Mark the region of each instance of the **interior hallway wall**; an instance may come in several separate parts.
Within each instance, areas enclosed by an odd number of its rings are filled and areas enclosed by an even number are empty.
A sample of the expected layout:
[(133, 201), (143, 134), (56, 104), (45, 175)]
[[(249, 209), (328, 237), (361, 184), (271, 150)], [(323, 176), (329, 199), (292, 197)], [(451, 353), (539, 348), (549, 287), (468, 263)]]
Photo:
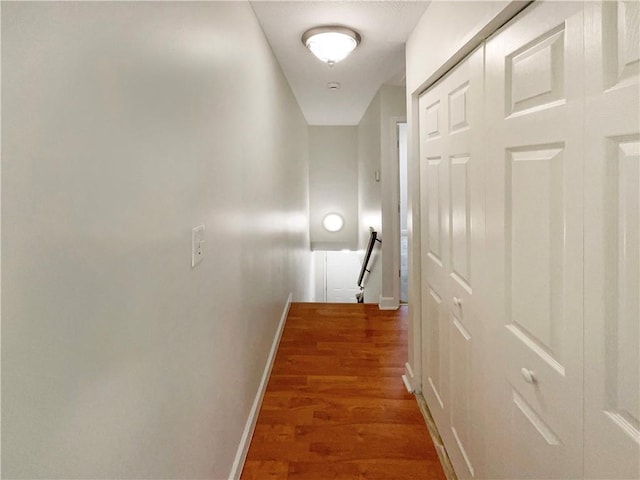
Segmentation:
[[(358, 155), (357, 128), (353, 126), (310, 126), (309, 131), (309, 140), (310, 230), (311, 244), (312, 248), (326, 250), (355, 249), (357, 245), (358, 221)], [(344, 227), (339, 232), (327, 232), (322, 225), (322, 220), (328, 213), (336, 213), (342, 216), (345, 221)]]
[[(247, 2), (11, 2), (2, 4), (2, 447), (2, 478), (227, 478), (288, 294), (297, 300), (309, 299), (308, 142), (306, 122)], [(201, 264), (191, 269), (191, 227), (206, 224), (205, 256)]]
[[(378, 92), (369, 105), (357, 128), (358, 136), (358, 210), (359, 218), (358, 249), (366, 249), (369, 236), (369, 226), (381, 233), (382, 223), (382, 216), (381, 189), (380, 182), (376, 180), (376, 172), (380, 173), (381, 165), (380, 159), (381, 155), (380, 132), (381, 118), (380, 92)], [(364, 299), (365, 303), (379, 303), (381, 287), (381, 268), (380, 263), (381, 249), (379, 243), (374, 248), (369, 268), (371, 272), (365, 279)]]
[[(404, 117), (406, 112), (405, 95), (405, 88), (383, 85), (369, 105), (358, 126), (358, 203), (360, 228), (358, 234), (358, 244), (360, 249), (365, 249), (369, 238), (369, 227), (373, 227), (379, 234), (384, 243), (376, 245), (374, 252), (372, 273), (367, 280), (365, 288), (365, 302), (370, 303), (379, 303), (382, 297), (392, 297), (394, 288), (398, 290), (397, 268), (393, 267), (393, 260), (399, 240), (394, 238), (390, 212), (397, 207), (397, 172), (394, 176), (391, 167), (391, 162), (395, 162), (397, 171), (397, 157), (395, 157), (395, 118)], [(385, 231), (390, 234), (385, 241)]]
[(397, 128), (397, 122), (406, 122), (406, 91), (405, 87), (389, 86), (382, 86), (381, 91), (381, 129), (380, 133), (381, 145), (381, 168), (382, 180), (381, 185), (382, 233), (383, 237), (382, 254), (382, 279), (380, 304), (381, 308), (393, 309), (399, 307), (400, 287), (399, 271), (400, 267), (400, 234), (399, 189), (399, 150)]

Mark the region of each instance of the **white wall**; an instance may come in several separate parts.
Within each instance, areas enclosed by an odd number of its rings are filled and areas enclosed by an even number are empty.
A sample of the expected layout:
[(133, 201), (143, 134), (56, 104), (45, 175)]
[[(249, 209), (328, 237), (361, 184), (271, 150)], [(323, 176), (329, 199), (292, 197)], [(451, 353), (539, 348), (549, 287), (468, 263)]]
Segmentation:
[[(375, 172), (381, 170), (381, 150), (380, 137), (381, 117), (380, 92), (378, 92), (369, 105), (357, 128), (358, 136), (358, 209), (359, 218), (358, 247), (362, 249), (366, 249), (369, 236), (369, 227), (373, 227), (377, 232), (381, 232), (382, 226), (381, 183), (375, 179)], [(377, 244), (374, 249), (369, 270), (372, 272), (365, 277), (364, 303), (378, 303), (381, 290), (380, 244)]]
[[(289, 291), (297, 301), (308, 299), (307, 126), (248, 3), (118, 2), (3, 3), (2, 8), (2, 236), (2, 433), (3, 478), (227, 478)], [(206, 223), (206, 255), (199, 267), (190, 267), (191, 227)]]
[(366, 248), (369, 235), (368, 227), (372, 227), (378, 231), (382, 229), (381, 200), (381, 183), (375, 179), (375, 172), (381, 170), (381, 151), (380, 136), (381, 118), (380, 92), (378, 92), (369, 105), (357, 128), (358, 150), (358, 208), (359, 220), (358, 245), (360, 249)]
[[(393, 266), (395, 253), (399, 241), (394, 232), (400, 228), (393, 225), (397, 220), (398, 172), (395, 135), (396, 123), (405, 117), (405, 91), (404, 87), (382, 86), (372, 101), (362, 118), (358, 127), (358, 198), (360, 225), (358, 236), (359, 248), (366, 248), (369, 236), (369, 226), (377, 230), (383, 240), (382, 245), (376, 247), (375, 268), (367, 281), (364, 301), (378, 303), (381, 295), (386, 298), (393, 297), (393, 289), (398, 290), (396, 298), (399, 294), (399, 282), (397, 274), (397, 268)], [(376, 172), (380, 172), (380, 181), (376, 181)]]
[(418, 111), (418, 95), (466, 56), (486, 37), (528, 3), (523, 1), (444, 2), (431, 2), (406, 43), (406, 101), (408, 128), (408, 181), (409, 197), (408, 206), (409, 258), (409, 353), (408, 363), (412, 370), (411, 381), (416, 391), (421, 391), (420, 378), (420, 316), (421, 312), (420, 249), (420, 219)]
[(399, 294), (400, 280), (399, 276), (400, 258), (399, 174), (398, 143), (397, 123), (406, 121), (406, 91), (405, 87), (382, 86), (381, 91), (381, 129), (380, 133), (381, 149), (382, 231), (383, 239), (381, 264), (382, 270), (381, 301), (381, 308), (397, 308), (399, 304)]
[[(352, 126), (311, 126), (309, 130), (310, 235), (312, 248), (327, 250), (354, 249), (357, 247), (358, 217), (358, 155), (357, 128)], [(338, 232), (327, 232), (322, 225), (322, 219), (329, 213), (338, 213), (345, 219), (344, 227)]]

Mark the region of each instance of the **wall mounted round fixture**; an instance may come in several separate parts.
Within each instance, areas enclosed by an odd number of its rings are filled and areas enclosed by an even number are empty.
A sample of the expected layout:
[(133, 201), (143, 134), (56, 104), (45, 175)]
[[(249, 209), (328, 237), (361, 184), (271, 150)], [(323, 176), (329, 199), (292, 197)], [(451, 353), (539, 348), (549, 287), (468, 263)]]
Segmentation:
[(325, 229), (330, 232), (338, 232), (343, 228), (344, 224), (344, 220), (342, 216), (336, 213), (329, 213), (322, 219), (322, 224)]
[(353, 30), (345, 27), (337, 26), (322, 26), (310, 29), (305, 32), (302, 37), (302, 42), (317, 58), (331, 66), (347, 57), (358, 45), (361, 40), (361, 36)]

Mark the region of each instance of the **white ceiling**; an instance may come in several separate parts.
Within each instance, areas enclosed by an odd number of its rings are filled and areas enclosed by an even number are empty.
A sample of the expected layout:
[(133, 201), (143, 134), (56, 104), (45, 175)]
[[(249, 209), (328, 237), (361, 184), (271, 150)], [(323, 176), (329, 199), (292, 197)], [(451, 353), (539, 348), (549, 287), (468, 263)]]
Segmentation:
[[(405, 69), (404, 44), (429, 3), (428, 1), (285, 1), (253, 0), (251, 4), (270, 44), (290, 84), (309, 125), (357, 125), (376, 92), (382, 84), (404, 85)], [(331, 68), (317, 59), (301, 43), (301, 36), (307, 29), (323, 25), (343, 25), (358, 31), (362, 37), (361, 45), (346, 59)], [(340, 90), (327, 90), (328, 82), (340, 82)]]

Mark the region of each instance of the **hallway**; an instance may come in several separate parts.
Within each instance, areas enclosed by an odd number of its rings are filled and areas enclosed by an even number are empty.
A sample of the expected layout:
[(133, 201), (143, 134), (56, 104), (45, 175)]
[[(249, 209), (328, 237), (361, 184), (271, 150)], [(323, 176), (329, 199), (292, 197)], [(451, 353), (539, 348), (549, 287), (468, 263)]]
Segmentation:
[(294, 303), (290, 309), (245, 466), (242, 479), (358, 479), (445, 479), (444, 474), (415, 399), (407, 393), (401, 379), (407, 354), (407, 306), (395, 311), (380, 311), (376, 305)]
[[(590, 1), (187, 1), (141, 2), (0, 2), (2, 123), (0, 274), (2, 478), (223, 480), (308, 478), (443, 479), (437, 451), (460, 480), (539, 479), (640, 480), (640, 219), (640, 1)], [(343, 62), (321, 55), (312, 33), (338, 34), (353, 51)], [(378, 240), (362, 283), (357, 279), (373, 229)], [(317, 304), (332, 292), (352, 302), (359, 293), (367, 304)], [(435, 450), (420, 412), (425, 401), (431, 413)], [(398, 159), (406, 142), (406, 170)], [(399, 181), (406, 177), (406, 203)]]

